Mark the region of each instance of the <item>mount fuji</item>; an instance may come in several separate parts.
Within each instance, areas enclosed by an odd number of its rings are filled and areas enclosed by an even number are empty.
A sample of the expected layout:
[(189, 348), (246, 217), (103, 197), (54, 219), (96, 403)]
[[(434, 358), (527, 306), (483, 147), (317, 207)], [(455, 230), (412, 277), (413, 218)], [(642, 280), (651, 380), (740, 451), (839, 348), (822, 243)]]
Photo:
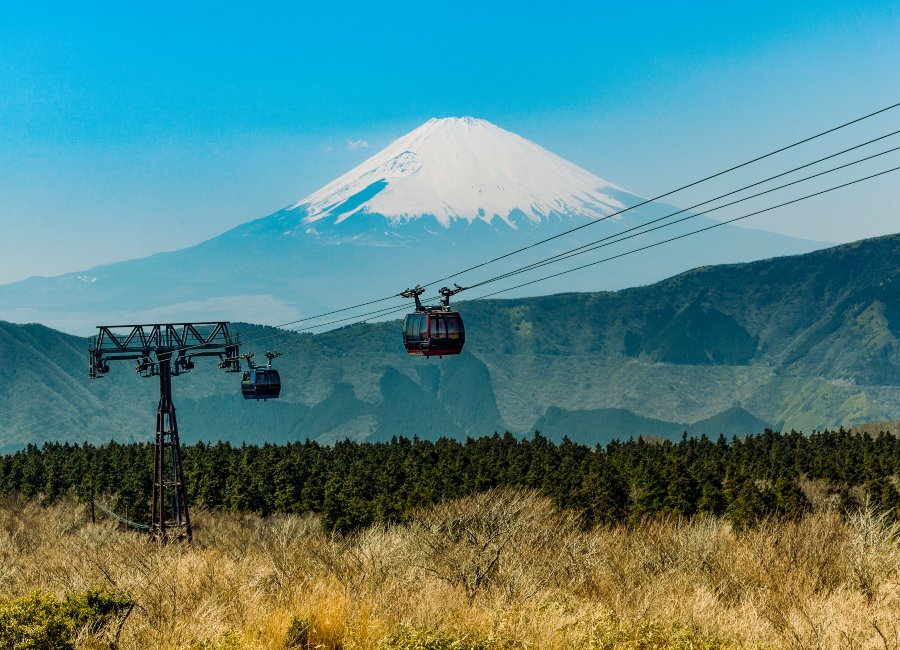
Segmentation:
[[(643, 202), (642, 198), (571, 163), (532, 142), (479, 118), (431, 119), (328, 185), (274, 214), (244, 224), (196, 246), (53, 277), (38, 277), (0, 286), (0, 319), (15, 322), (39, 322), (71, 333), (92, 333), (99, 323), (229, 320), (276, 324), (397, 293), (410, 286), (440, 278), (549, 237), (559, 236), (547, 244), (452, 279), (465, 286), (671, 213), (671, 206), (654, 202), (618, 215), (623, 208)], [(709, 232), (504, 294), (509, 297), (563, 292), (608, 290), (647, 284), (697, 266), (746, 261), (812, 251), (826, 244), (725, 225)], [(716, 223), (698, 215), (689, 222), (673, 226), (646, 241), (640, 238), (490, 285), (492, 291)], [(599, 220), (594, 227), (563, 235), (575, 226)]]

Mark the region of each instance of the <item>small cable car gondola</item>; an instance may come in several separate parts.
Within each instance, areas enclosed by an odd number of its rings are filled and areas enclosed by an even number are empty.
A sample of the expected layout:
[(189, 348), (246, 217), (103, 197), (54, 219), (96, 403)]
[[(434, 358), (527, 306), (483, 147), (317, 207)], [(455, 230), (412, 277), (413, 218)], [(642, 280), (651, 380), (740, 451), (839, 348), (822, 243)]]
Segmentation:
[(437, 306), (422, 306), (419, 297), (425, 290), (421, 287), (406, 290), (400, 296), (408, 298), (414, 298), (416, 307), (415, 312), (407, 315), (404, 322), (403, 333), (404, 346), (408, 354), (427, 357), (459, 354), (462, 350), (465, 342), (465, 330), (463, 320), (459, 313), (451, 310), (449, 297), (465, 289), (456, 285), (456, 289), (441, 288), (441, 304)]
[(267, 352), (265, 355), (268, 360), (267, 366), (257, 366), (252, 360), (253, 354), (246, 354), (241, 356), (246, 360), (250, 368), (242, 373), (241, 387), (242, 394), (245, 399), (265, 400), (278, 398), (281, 390), (281, 382), (279, 372), (272, 367), (272, 360), (281, 354), (276, 352)]

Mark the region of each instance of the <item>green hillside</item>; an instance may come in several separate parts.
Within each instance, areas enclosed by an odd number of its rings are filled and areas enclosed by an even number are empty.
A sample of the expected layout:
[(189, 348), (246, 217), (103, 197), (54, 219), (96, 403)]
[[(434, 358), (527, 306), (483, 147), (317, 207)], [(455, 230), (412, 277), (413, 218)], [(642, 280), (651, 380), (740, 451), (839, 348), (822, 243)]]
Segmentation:
[[(253, 325), (235, 324), (248, 352), (276, 348), (286, 353), (277, 362), (285, 384), (281, 401), (249, 404), (240, 397), (237, 376), (219, 372), (212, 361), (200, 362), (192, 373), (175, 379), (175, 397), (183, 439), (262, 442), (312, 438), (327, 442), (345, 438), (383, 440), (398, 435), (423, 437), (481, 435), (506, 430), (524, 434), (537, 428), (554, 439), (564, 436), (590, 443), (645, 433), (672, 438), (683, 434), (749, 433), (767, 426), (805, 430), (900, 418), (900, 235), (892, 235), (807, 254), (744, 264), (700, 268), (652, 285), (615, 292), (563, 294), (527, 299), (458, 302), (467, 324), (467, 350), (457, 358), (425, 360), (404, 355), (397, 324), (361, 324), (316, 336), (279, 332)], [(86, 341), (39, 326), (0, 323), (0, 450), (46, 440), (148, 440), (153, 433), (157, 386), (126, 367), (115, 367), (106, 379), (87, 380)]]

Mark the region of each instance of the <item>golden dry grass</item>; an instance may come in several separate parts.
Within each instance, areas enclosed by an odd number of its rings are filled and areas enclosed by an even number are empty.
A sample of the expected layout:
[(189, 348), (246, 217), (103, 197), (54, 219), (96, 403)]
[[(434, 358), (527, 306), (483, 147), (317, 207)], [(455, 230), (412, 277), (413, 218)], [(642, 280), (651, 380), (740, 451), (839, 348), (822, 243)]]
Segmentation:
[(329, 539), (313, 517), (283, 516), (268, 518), (197, 512), (194, 544), (159, 547), (137, 533), (123, 533), (112, 524), (87, 524), (83, 507), (68, 502), (44, 509), (34, 502), (12, 501), (0, 505), (0, 601), (40, 590), (60, 595), (99, 586), (130, 595), (138, 604), (122, 630), (122, 648), (285, 648), (292, 622), (295, 647), (350, 648), (800, 648), (900, 649), (900, 531), (869, 511), (845, 518), (831, 512), (818, 512), (798, 522), (768, 522), (741, 534), (719, 519), (649, 522), (635, 527), (582, 531), (572, 515), (556, 512), (549, 501), (533, 493), (502, 489), (443, 504), (418, 514), (410, 524), (369, 529), (349, 539)]

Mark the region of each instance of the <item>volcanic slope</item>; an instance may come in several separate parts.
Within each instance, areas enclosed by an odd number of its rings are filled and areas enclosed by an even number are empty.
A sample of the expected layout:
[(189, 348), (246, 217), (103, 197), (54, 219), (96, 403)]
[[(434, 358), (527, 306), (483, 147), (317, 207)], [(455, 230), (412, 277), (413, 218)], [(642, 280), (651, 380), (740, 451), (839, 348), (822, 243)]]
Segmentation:
[[(483, 120), (468, 118), (431, 119), (323, 188), (292, 205), (189, 248), (50, 278), (37, 277), (0, 287), (0, 318), (15, 322), (38, 322), (74, 333), (89, 334), (98, 323), (232, 319), (275, 324), (401, 291), (408, 286), (431, 281), (642, 202), (642, 198), (565, 160), (530, 141)], [(655, 249), (653, 255), (627, 257), (604, 267), (603, 273), (572, 275), (535, 285), (512, 295), (623, 288), (656, 281), (696, 265), (745, 261), (821, 248), (821, 244), (733, 226), (723, 227)], [(571, 248), (670, 213), (674, 209), (664, 204), (649, 204), (545, 244), (528, 256), (515, 255), (486, 269), (454, 278), (465, 285)], [(632, 240), (554, 267), (559, 269), (712, 224), (708, 218), (699, 216), (642, 240)]]
[[(198, 362), (196, 370), (175, 380), (175, 398), (183, 440), (280, 441), (311, 438), (327, 443), (344, 438), (382, 440), (398, 435), (426, 437), (480, 435), (506, 430), (525, 434), (537, 428), (554, 439), (566, 435), (589, 444), (644, 434), (673, 438), (683, 432), (727, 435), (757, 431), (766, 426), (803, 429), (900, 419), (900, 234), (805, 254), (743, 264), (699, 268), (650, 286), (614, 292), (562, 294), (523, 299), (460, 302), (469, 338), (460, 357), (428, 360), (407, 357), (403, 351), (397, 322), (354, 325), (315, 336), (240, 325), (246, 352), (277, 348), (286, 353), (276, 361), (285, 383), (282, 400), (249, 404), (240, 397), (237, 376), (219, 372), (212, 361)], [(3, 324), (0, 340), (0, 408), (9, 415), (0, 426), (0, 449), (51, 439), (78, 441), (152, 439), (157, 385), (114, 363), (110, 377), (91, 382), (85, 377), (87, 341), (42, 327)]]

